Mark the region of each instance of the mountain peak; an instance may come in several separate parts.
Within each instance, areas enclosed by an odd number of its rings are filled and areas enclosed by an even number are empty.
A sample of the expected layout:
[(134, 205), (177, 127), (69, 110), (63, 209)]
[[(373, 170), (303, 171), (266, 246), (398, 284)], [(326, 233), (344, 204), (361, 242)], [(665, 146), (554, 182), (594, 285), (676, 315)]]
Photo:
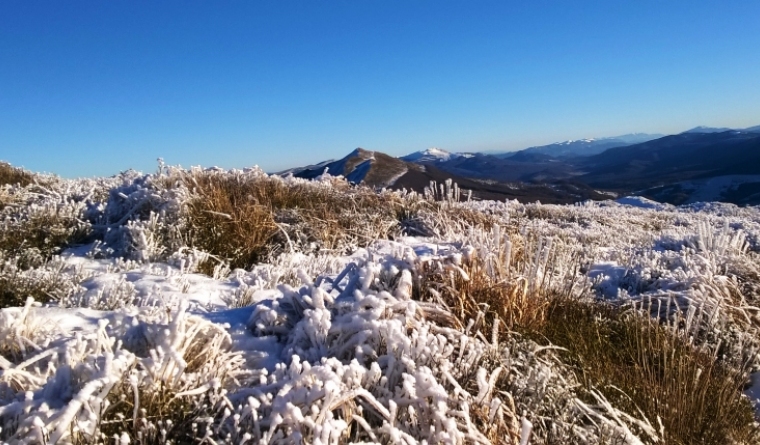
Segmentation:
[(398, 179), (409, 171), (409, 165), (405, 162), (378, 151), (368, 150), (358, 147), (339, 160), (321, 163), (311, 168), (306, 168), (293, 172), (294, 176), (305, 178), (314, 178), (323, 174), (326, 168), (329, 174), (335, 176), (343, 176), (351, 183), (357, 184), (362, 183), (376, 187), (388, 187), (393, 185)]
[(374, 151), (363, 149), (365, 148), (358, 147), (349, 153), (347, 157), (351, 157), (358, 156), (363, 158), (367, 158), (373, 155)]
[(437, 148), (438, 147), (432, 147), (423, 151), (423, 153), (435, 156), (450, 156), (451, 153), (445, 150)]
[(436, 147), (432, 147), (422, 151), (418, 151), (402, 157), (400, 157), (401, 160), (409, 162), (444, 162), (460, 156), (459, 154), (449, 152), (445, 150)]

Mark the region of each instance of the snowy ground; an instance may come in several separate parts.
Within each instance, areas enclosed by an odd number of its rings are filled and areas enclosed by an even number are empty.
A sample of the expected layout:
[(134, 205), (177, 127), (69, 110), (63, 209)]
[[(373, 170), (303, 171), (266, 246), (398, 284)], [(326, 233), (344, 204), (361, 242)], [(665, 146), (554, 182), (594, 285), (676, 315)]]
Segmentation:
[[(156, 255), (156, 216), (125, 212), (123, 236), (131, 237), (132, 253), (126, 255), (115, 237), (96, 242), (67, 250), (35, 270), (16, 272), (39, 278), (58, 273), (71, 288), (44, 306), (29, 299), (26, 306), (5, 308), (0, 313), (0, 439), (12, 443), (91, 441), (161, 441), (181, 420), (188, 434), (211, 443), (493, 443), (495, 431), (502, 433), (501, 443), (544, 443), (546, 414), (539, 415), (537, 406), (549, 407), (557, 437), (572, 437), (576, 443), (591, 443), (611, 435), (631, 444), (654, 442), (660, 433), (655, 420), (620, 412), (600, 398), (594, 407), (575, 398), (572, 381), (551, 351), (515, 338), (505, 339), (477, 330), (478, 323), (460, 324), (450, 308), (414, 299), (413, 290), (430, 269), (467, 279), (463, 264), (475, 257), (507, 279), (524, 279), (527, 286), (566, 289), (572, 279), (571, 294), (654, 308), (665, 320), (677, 313), (688, 322), (682, 327), (706, 342), (736, 340), (737, 348), (756, 337), (760, 319), (757, 290), (751, 283), (760, 276), (760, 210), (711, 202), (673, 208), (632, 196), (613, 202), (558, 206), (487, 202), (448, 203), (449, 210), (464, 209), (493, 217), (495, 228), (476, 227), (439, 215), (422, 216), (429, 235), (380, 240), (348, 252), (288, 251), (247, 271), (218, 269), (213, 277), (195, 272), (200, 254), (189, 249)], [(113, 180), (124, 200), (167, 199), (151, 193), (140, 175)], [(98, 181), (85, 180), (60, 186), (73, 195)], [(501, 374), (510, 374), (511, 393), (495, 389)], [(747, 395), (760, 399), (760, 380), (755, 374)], [(158, 415), (164, 406), (193, 416)]]

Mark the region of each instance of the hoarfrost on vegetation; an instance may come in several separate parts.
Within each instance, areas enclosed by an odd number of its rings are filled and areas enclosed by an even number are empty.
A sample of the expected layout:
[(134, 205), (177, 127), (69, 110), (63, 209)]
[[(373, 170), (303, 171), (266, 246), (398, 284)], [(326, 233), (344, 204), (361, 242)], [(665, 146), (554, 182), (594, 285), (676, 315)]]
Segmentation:
[[(193, 440), (236, 443), (592, 443), (613, 439), (632, 444), (658, 442), (664, 435), (661, 425), (641, 413), (620, 411), (599, 392), (591, 392), (593, 402), (579, 396), (579, 383), (554, 350), (515, 333), (504, 334), (500, 327), (510, 319), (486, 320), (487, 306), (471, 313), (447, 304), (442, 294), (456, 295), (457, 283), (483, 279), (494, 288), (509, 286), (507, 294), (523, 303), (532, 295), (560, 294), (575, 299), (599, 298), (655, 317), (711, 351), (731, 342), (727, 351), (754, 364), (760, 313), (759, 293), (760, 210), (721, 204), (700, 204), (681, 207), (661, 206), (635, 198), (567, 206), (463, 200), (456, 183), (432, 184), (424, 194), (384, 191), (380, 194), (397, 206), (397, 221), (380, 219), (362, 227), (349, 226), (337, 239), (326, 222), (311, 220), (322, 232), (299, 222), (301, 208), (288, 209), (272, 222), (269, 253), (247, 269), (230, 269), (227, 259), (200, 249), (193, 238), (192, 203), (205, 180), (269, 181), (277, 187), (299, 187), (327, 194), (353, 193), (345, 181), (325, 175), (314, 181), (269, 177), (260, 170), (179, 169), (161, 164), (157, 174), (126, 172), (113, 178), (73, 180), (47, 178), (46, 185), (3, 186), (3, 236), (37, 229), (30, 221), (50, 221), (62, 241), (47, 248), (8, 243), (1, 246), (0, 286), (14, 298), (0, 314), (0, 439), (12, 443)], [(342, 211), (348, 218), (361, 216), (348, 197)], [(224, 221), (230, 214), (211, 215)]]

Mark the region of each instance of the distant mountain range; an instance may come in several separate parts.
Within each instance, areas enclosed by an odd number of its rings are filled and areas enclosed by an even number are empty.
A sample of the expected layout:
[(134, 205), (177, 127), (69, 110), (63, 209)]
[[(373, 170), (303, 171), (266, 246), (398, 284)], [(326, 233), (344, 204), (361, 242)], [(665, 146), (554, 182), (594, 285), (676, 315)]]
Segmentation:
[(756, 126), (741, 129), (735, 129), (723, 127), (716, 127), (698, 126), (682, 133), (719, 133), (729, 131), (752, 132), (756, 133), (760, 133), (760, 125)]
[(722, 127), (716, 127), (698, 126), (691, 129), (685, 131), (681, 134), (688, 133), (700, 133), (704, 134), (711, 133), (719, 133), (727, 131), (731, 131), (734, 129)]
[[(611, 149), (600, 154), (585, 159), (582, 166), (587, 171), (576, 180), (594, 187), (626, 193), (639, 193), (656, 200), (678, 204), (704, 200), (720, 200), (742, 204), (760, 204), (760, 133), (730, 130), (723, 132), (702, 133), (686, 132), (639, 144)], [(719, 183), (724, 184), (722, 189), (709, 193), (701, 185), (714, 186)]]
[(760, 205), (760, 126), (737, 130), (699, 126), (676, 135), (667, 136), (639, 133), (609, 138), (575, 140), (524, 149), (516, 152), (499, 154), (469, 153), (453, 153), (437, 148), (432, 148), (396, 158), (380, 152), (358, 148), (342, 159), (282, 172), (306, 178), (313, 178), (326, 172), (346, 177), (350, 182), (366, 184), (375, 187), (405, 188), (420, 191), (432, 181), (441, 182), (450, 177), (463, 188), (473, 190), (474, 196), (481, 199), (513, 199), (551, 203), (575, 202), (590, 199), (608, 199), (613, 196), (636, 194), (662, 202), (678, 204), (700, 201), (715, 200), (754, 205)]
[(618, 147), (644, 142), (662, 137), (662, 134), (654, 134), (636, 133), (613, 137), (572, 140), (541, 146), (532, 147), (515, 152), (499, 154), (498, 157), (519, 160), (534, 161), (541, 158), (537, 156), (564, 157), (588, 156), (600, 153), (608, 149)]
[[(382, 188), (406, 189), (421, 192), (433, 182), (441, 184), (448, 179), (455, 181), (462, 189), (471, 190), (475, 199), (485, 199), (494, 200), (515, 199), (525, 202), (540, 201), (546, 203), (569, 203), (587, 199), (603, 199), (605, 195), (583, 185), (559, 182), (555, 184), (537, 184), (522, 182), (511, 183), (478, 178), (467, 169), (468, 176), (463, 176), (437, 168), (435, 165), (403, 161), (380, 152), (357, 148), (340, 160), (323, 162), (316, 165), (284, 171), (281, 175), (291, 174), (297, 177), (312, 179), (326, 173), (344, 176), (349, 182)], [(471, 157), (466, 155), (454, 156), (440, 156), (451, 161), (482, 157), (486, 155), (475, 154)]]

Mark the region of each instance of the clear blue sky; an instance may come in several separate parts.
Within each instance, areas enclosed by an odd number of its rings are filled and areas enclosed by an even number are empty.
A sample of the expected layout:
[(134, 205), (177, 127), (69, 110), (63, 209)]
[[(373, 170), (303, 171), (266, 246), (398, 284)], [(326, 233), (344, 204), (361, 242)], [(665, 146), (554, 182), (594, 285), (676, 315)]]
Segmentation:
[(128, 168), (153, 172), (158, 156), (170, 164), (239, 167), (257, 164), (269, 171), (341, 157), (357, 146), (399, 155), (434, 146), (454, 151), (511, 150), (560, 140), (638, 132), (675, 133), (697, 125), (743, 127), (760, 124), (760, 1), (641, 0), (559, 1), (299, 1), (59, 1), (3, 0), (0, 4), (0, 159), (34, 170), (52, 172), (67, 177), (114, 174)]

